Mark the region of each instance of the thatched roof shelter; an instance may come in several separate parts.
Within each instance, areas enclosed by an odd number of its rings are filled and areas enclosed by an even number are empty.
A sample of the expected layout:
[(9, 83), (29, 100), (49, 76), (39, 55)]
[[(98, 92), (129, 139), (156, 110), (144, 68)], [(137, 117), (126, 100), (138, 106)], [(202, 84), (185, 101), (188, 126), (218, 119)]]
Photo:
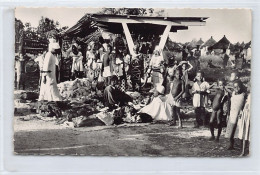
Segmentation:
[(212, 49), (225, 49), (233, 47), (233, 44), (227, 39), (225, 35), (224, 35), (222, 39), (221, 39), (216, 43), (212, 46), (211, 45)]
[(204, 41), (202, 39), (201, 37), (199, 41), (197, 41), (196, 45), (200, 45), (199, 46), (203, 45)]
[(210, 39), (207, 40), (203, 45), (203, 47), (209, 47), (213, 46), (216, 42), (211, 35)]

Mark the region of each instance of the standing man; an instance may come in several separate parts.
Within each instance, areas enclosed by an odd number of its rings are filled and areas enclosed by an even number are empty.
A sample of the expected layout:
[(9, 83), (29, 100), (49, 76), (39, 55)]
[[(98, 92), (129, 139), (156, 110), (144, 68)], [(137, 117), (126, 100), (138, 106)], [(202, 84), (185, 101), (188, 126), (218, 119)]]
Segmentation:
[(187, 59), (187, 61), (191, 64), (193, 68), (189, 71), (188, 76), (190, 80), (193, 80), (195, 77), (198, 70), (200, 70), (200, 65), (198, 60), (193, 56), (193, 52), (191, 50), (190, 55)]
[(182, 51), (182, 61), (187, 61), (188, 53), (187, 45), (186, 47), (185, 45)]
[(133, 91), (137, 91), (140, 92), (141, 90), (141, 79), (143, 76), (144, 65), (143, 62), (143, 58), (142, 54), (139, 53), (139, 48), (136, 44), (133, 49), (134, 51), (134, 55), (133, 53), (132, 58), (129, 69), (129, 73), (131, 77), (132, 87)]
[(226, 53), (226, 49), (223, 49), (223, 53), (222, 57), (223, 61), (223, 69), (225, 69), (227, 65), (229, 58), (228, 54)]
[(38, 63), (37, 64), (39, 65), (40, 74), (39, 81), (39, 87), (40, 89), (42, 78), (42, 74), (44, 59), (47, 52), (45, 51), (44, 50), (43, 54), (39, 55), (34, 61)]
[(17, 78), (16, 80), (17, 90), (21, 90), (20, 89), (21, 86), (24, 91), (25, 87), (25, 61), (23, 55), (19, 54), (21, 55), (16, 56), (15, 66)]
[(110, 84), (110, 79), (112, 75), (112, 61), (110, 55), (112, 49), (110, 45), (107, 46), (107, 50), (105, 50), (105, 52), (103, 56), (103, 65), (102, 63), (103, 76), (105, 80), (105, 86), (111, 85)]
[(199, 47), (201, 46), (197, 45), (197, 47), (195, 51), (194, 56), (198, 61), (201, 55), (201, 51)]
[(61, 101), (62, 99), (58, 90), (56, 78), (56, 65), (57, 59), (55, 55), (60, 48), (59, 44), (57, 43), (51, 43), (49, 49), (49, 50), (46, 54), (44, 59), (42, 75), (42, 79), (40, 91), (39, 101), (43, 100), (52, 101)]

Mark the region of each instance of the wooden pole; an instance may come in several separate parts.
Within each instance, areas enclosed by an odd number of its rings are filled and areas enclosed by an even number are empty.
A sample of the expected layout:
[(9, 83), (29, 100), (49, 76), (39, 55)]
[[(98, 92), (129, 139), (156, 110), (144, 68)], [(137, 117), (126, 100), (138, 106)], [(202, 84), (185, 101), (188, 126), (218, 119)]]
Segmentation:
[(133, 55), (134, 53), (133, 54), (134, 43), (128, 27), (127, 24), (128, 23), (122, 23), (123, 28), (126, 38), (130, 54)]
[(164, 47), (166, 42), (169, 35), (169, 33), (171, 29), (171, 25), (167, 25), (162, 36), (161, 37), (159, 45), (159, 49), (163, 50)]

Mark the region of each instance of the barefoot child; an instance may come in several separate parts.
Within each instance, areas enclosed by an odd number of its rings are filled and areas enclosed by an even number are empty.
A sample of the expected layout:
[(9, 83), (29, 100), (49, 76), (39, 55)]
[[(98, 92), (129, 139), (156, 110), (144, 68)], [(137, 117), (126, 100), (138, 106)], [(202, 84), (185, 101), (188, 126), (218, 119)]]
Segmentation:
[(181, 65), (182, 71), (182, 75), (183, 73), (182, 79), (184, 80), (185, 86), (185, 93), (183, 93), (182, 97), (185, 98), (185, 99), (190, 97), (189, 88), (189, 79), (188, 72), (192, 70), (193, 68), (193, 67), (190, 63), (189, 61), (181, 61), (179, 65), (180, 67)]
[(220, 79), (219, 81), (218, 79), (218, 89), (215, 96), (213, 100), (212, 108), (213, 110), (210, 118), (210, 122), (209, 127), (210, 125), (211, 138), (208, 140), (212, 141), (215, 140), (214, 131), (214, 120), (217, 119), (218, 134), (216, 139), (217, 143), (219, 140), (220, 134), (221, 136), (222, 127), (223, 109), (223, 105), (228, 98), (228, 93), (225, 88), (225, 81), (224, 79)]
[(205, 108), (207, 104), (207, 96), (210, 92), (209, 90), (210, 86), (208, 82), (204, 81), (204, 76), (203, 72), (199, 71), (196, 74), (195, 81), (196, 81), (193, 85), (192, 89), (193, 99), (193, 105), (195, 109), (196, 120), (195, 125), (194, 127), (197, 128), (199, 127), (199, 124), (202, 119), (203, 126), (205, 126), (206, 125), (205, 120)]
[(230, 150), (234, 149), (234, 137), (237, 125), (238, 118), (243, 108), (245, 95), (243, 91), (242, 90), (243, 85), (241, 81), (237, 80), (234, 83), (234, 92), (232, 93), (230, 110), (230, 114), (227, 126), (226, 133), (226, 137), (229, 138), (230, 144), (229, 142), (228, 150)]
[(174, 77), (172, 82), (168, 82), (170, 83), (170, 91), (168, 95), (167, 96), (167, 103), (168, 103), (172, 106), (173, 120), (171, 124), (170, 122), (170, 126), (176, 125), (176, 115), (178, 118), (179, 124), (179, 128), (182, 128), (181, 114), (180, 111), (182, 94), (185, 92), (185, 84), (183, 80), (181, 79), (182, 75), (182, 71), (180, 69), (176, 69), (174, 73)]

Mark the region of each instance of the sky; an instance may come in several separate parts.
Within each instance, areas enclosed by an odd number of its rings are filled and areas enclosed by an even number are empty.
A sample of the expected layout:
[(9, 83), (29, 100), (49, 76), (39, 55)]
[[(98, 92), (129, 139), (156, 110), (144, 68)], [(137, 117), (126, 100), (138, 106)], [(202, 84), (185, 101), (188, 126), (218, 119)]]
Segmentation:
[[(240, 42), (247, 42), (251, 41), (252, 37), (252, 22), (251, 11), (248, 9), (165, 9), (165, 16), (178, 17), (209, 17), (206, 21), (206, 26), (193, 26), (186, 30), (181, 30), (176, 33), (170, 33), (169, 37), (174, 41), (183, 43), (185, 42), (189, 42), (193, 39), (199, 40), (201, 37), (204, 42), (212, 36), (217, 41), (221, 39), (224, 35), (233, 43)], [(70, 27), (77, 23), (77, 22), (84, 14), (89, 13), (95, 13), (99, 12), (102, 8), (16, 8), (15, 13), (15, 17), (23, 22), (30, 22), (33, 28), (37, 26), (41, 17), (42, 16), (47, 17), (54, 20), (59, 22), (61, 27), (66, 26)]]

